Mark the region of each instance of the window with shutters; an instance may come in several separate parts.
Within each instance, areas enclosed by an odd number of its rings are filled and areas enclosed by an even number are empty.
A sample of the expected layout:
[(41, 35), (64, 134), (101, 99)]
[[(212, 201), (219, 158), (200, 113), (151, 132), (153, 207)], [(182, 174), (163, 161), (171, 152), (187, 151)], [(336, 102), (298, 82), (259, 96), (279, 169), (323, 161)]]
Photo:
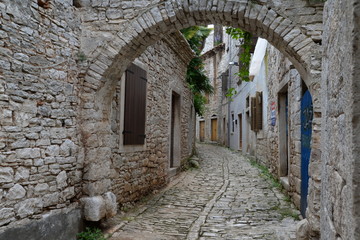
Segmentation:
[(256, 93), (255, 97), (251, 97), (251, 130), (255, 131), (256, 132), (262, 129), (263, 123), (263, 105), (262, 92), (256, 92)]
[(250, 110), (251, 114), (251, 130), (253, 131), (257, 131), (255, 130), (256, 114), (256, 101), (255, 97), (251, 97), (250, 102), (251, 100), (251, 112)]
[(146, 112), (146, 96), (147, 82), (146, 71), (135, 64), (131, 64), (129, 68), (125, 71), (125, 84), (124, 103), (123, 126), (123, 145), (144, 145), (146, 136), (145, 134)]
[(256, 107), (256, 129), (259, 130), (263, 129), (263, 101), (262, 92), (256, 92), (256, 103), (255, 101)]

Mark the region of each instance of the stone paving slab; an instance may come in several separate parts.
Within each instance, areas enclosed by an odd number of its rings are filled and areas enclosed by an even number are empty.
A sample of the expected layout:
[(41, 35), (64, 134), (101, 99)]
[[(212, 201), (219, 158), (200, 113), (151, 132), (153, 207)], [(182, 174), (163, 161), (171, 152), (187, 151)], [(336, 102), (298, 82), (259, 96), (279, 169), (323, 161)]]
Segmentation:
[(212, 239), (241, 240), (253, 239), (272, 240), (284, 240), (295, 239), (296, 221), (290, 215), (299, 213), (290, 202), (285, 201), (285, 197), (278, 189), (272, 188), (269, 181), (260, 176), (260, 171), (252, 166), (248, 159), (238, 153), (233, 152), (226, 148), (214, 145), (198, 144), (198, 155), (201, 160), (200, 169), (185, 172), (181, 174), (166, 188), (143, 203), (126, 213), (119, 214), (110, 221), (116, 231), (111, 235), (111, 240), (139, 240), (143, 239), (170, 240), (176, 239), (199, 240)]

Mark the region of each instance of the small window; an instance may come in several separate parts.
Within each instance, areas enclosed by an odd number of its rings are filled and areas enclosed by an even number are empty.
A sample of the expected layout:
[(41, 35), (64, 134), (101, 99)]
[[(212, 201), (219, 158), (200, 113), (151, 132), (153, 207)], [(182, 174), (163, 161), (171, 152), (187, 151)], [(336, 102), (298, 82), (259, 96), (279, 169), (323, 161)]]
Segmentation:
[(235, 125), (234, 127), (235, 123), (234, 118), (234, 114), (231, 115), (232, 123), (232, 132), (234, 132), (234, 131)]
[(139, 67), (131, 63), (131, 66), (126, 70), (125, 87), (125, 96), (124, 119), (124, 126), (123, 135), (124, 139), (123, 144), (126, 145), (143, 145), (145, 142), (145, 132), (146, 110), (146, 94), (147, 84), (146, 71)]
[(214, 46), (215, 46), (219, 45), (223, 43), (223, 26), (221, 25), (215, 24), (214, 27)]
[(251, 98), (251, 130), (255, 131), (256, 132), (262, 129), (263, 121), (263, 114), (262, 116), (263, 108), (263, 103), (262, 92), (256, 92), (256, 96)]

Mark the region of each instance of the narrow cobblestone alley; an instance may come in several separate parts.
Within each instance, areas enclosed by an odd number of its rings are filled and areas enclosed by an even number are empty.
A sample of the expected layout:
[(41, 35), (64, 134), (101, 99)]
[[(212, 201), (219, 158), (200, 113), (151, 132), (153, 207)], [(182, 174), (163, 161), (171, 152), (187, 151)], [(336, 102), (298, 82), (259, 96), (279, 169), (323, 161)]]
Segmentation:
[(115, 231), (110, 240), (150, 239), (157, 240), (184, 239), (270, 239), (295, 239), (295, 231), (296, 221), (290, 216), (298, 213), (279, 190), (271, 186), (271, 182), (260, 176), (260, 170), (251, 165), (246, 158), (225, 148), (215, 145), (199, 144), (197, 147), (201, 165), (200, 169), (184, 172), (179, 176), (165, 189), (153, 197), (144, 204), (114, 218), (112, 224), (116, 225)]

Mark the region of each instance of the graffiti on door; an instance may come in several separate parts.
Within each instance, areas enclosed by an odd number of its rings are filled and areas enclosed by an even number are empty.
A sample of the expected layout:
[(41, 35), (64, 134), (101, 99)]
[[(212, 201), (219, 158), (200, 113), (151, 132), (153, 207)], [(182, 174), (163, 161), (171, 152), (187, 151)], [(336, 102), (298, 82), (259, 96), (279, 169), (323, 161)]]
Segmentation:
[(307, 205), (308, 186), (309, 180), (309, 174), (308, 169), (310, 160), (311, 150), (311, 136), (312, 132), (313, 110), (312, 98), (309, 91), (306, 91), (302, 98), (301, 103), (301, 206), (300, 208), (302, 216), (306, 217), (305, 216)]

